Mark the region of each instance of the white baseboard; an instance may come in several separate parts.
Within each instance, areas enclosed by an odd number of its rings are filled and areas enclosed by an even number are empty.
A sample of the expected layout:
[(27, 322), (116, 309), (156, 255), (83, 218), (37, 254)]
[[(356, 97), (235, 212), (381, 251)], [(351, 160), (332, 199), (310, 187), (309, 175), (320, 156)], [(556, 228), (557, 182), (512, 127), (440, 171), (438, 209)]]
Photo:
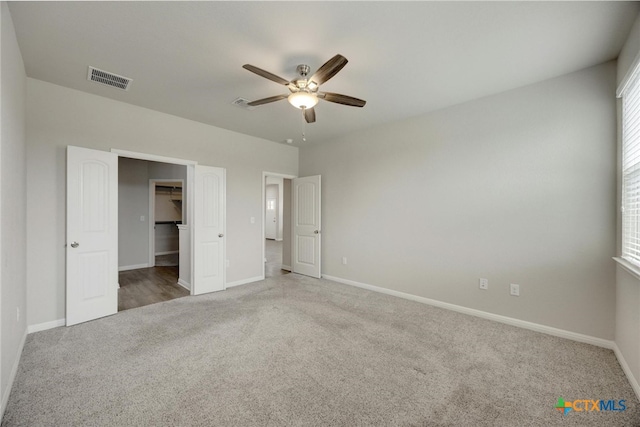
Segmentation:
[(287, 265), (282, 265), (281, 268), (283, 270), (291, 272), (292, 271), (292, 267)]
[(175, 250), (173, 251), (156, 252), (155, 255), (156, 256), (166, 255), (173, 254), (178, 254), (179, 252), (179, 250)]
[(640, 385), (637, 380), (634, 376), (617, 344), (614, 342), (613, 346), (613, 350), (628, 380), (638, 399), (640, 400)]
[(14, 364), (13, 364), (6, 387), (2, 392), (2, 397), (0, 411), (0, 420), (3, 417), (8, 401), (17, 372), (28, 332), (28, 327), (25, 330), (18, 348)]
[(593, 345), (609, 349), (614, 349), (614, 342), (612, 341), (578, 333), (517, 319), (465, 307), (388, 289), (351, 280), (327, 275), (322, 275), (323, 278), (337, 282), (373, 291), (406, 299), (461, 313), (502, 323), (555, 336)]
[(134, 265), (124, 266), (120, 266), (118, 267), (118, 271), (126, 271), (138, 269), (147, 268), (149, 267), (149, 264), (147, 263), (143, 264)]
[(242, 285), (252, 283), (257, 281), (264, 280), (264, 276), (258, 276), (250, 278), (232, 282), (226, 284), (226, 288), (228, 288)]
[(190, 291), (191, 290), (191, 286), (190, 283), (187, 282), (182, 279), (179, 279), (177, 283), (177, 284)]
[(27, 329), (27, 333), (32, 333), (47, 330), (66, 325), (66, 319), (65, 318), (52, 321), (33, 325), (29, 325)]

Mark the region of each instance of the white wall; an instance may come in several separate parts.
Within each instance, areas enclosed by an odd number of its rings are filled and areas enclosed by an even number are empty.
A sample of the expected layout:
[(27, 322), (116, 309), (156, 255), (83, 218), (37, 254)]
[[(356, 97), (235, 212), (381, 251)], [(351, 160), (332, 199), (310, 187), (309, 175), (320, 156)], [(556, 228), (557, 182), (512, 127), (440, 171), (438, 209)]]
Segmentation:
[[(0, 186), (0, 275), (1, 279), (0, 296), (1, 329), (0, 354), (0, 388), (2, 406), (0, 412), (0, 418), (4, 411), (19, 360), (27, 329), (26, 316), (26, 193), (26, 134), (25, 129), (26, 77), (23, 61), (18, 46), (11, 16), (6, 3), (2, 2), (0, 7), (1, 23), (1, 67), (0, 71), (1, 83), (1, 109)], [(17, 310), (21, 312), (17, 319)]]
[[(616, 160), (615, 61), (600, 66), (467, 103), (402, 122), (384, 125), (325, 143), (300, 149), (300, 176), (322, 174), (323, 261), (322, 270), (324, 274), (605, 339), (613, 339), (615, 298), (614, 273)], [(509, 283), (520, 284), (521, 297), (509, 296)], [(478, 278), (489, 278), (489, 291), (478, 290)], [(340, 264), (343, 256), (348, 258), (348, 265)]]
[(262, 214), (263, 171), (267, 170), (279, 173), (297, 175), (298, 149), (131, 105), (77, 91), (29, 78), (27, 82), (27, 170), (29, 191), (27, 199), (29, 236), (28, 241), (28, 324), (33, 325), (65, 318), (65, 156), (67, 144), (103, 150), (114, 148), (198, 161), (201, 164), (227, 168), (227, 218), (226, 249), (230, 265), (227, 271), (227, 283), (263, 276), (262, 250), (264, 242), (260, 222), (250, 223), (250, 217), (260, 218)]
[[(619, 265), (616, 272), (616, 309), (615, 342), (629, 370), (627, 374), (632, 376), (631, 381), (640, 399), (640, 353), (640, 281)], [(618, 84), (620, 84), (631, 68), (634, 62), (640, 54), (640, 14), (635, 22), (629, 37), (623, 48), (618, 60)], [(618, 246), (618, 255), (622, 249)], [(621, 137), (621, 130), (618, 135)], [(620, 223), (620, 217), (617, 218)], [(621, 225), (619, 224), (618, 231)]]
[(639, 13), (622, 50), (619, 55), (618, 62), (617, 77), (617, 81), (619, 84), (630, 70), (634, 62), (640, 54), (640, 15)]

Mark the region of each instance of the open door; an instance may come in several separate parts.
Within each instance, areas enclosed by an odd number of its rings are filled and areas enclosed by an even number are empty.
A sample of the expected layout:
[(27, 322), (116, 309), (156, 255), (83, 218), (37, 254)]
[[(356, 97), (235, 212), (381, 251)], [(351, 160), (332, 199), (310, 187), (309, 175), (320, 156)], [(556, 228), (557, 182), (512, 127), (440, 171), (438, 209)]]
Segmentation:
[(117, 313), (118, 271), (117, 249), (118, 245), (118, 206), (118, 155), (113, 153), (70, 146), (67, 149), (67, 209), (66, 280), (66, 322), (68, 326)]
[(320, 216), (321, 208), (321, 177), (319, 175), (292, 179), (293, 207), (293, 272), (317, 278), (321, 278), (321, 220)]
[(193, 245), (192, 294), (196, 295), (225, 289), (225, 246), (224, 242), (225, 224), (225, 210), (226, 170), (221, 168), (195, 165), (193, 227), (192, 237)]

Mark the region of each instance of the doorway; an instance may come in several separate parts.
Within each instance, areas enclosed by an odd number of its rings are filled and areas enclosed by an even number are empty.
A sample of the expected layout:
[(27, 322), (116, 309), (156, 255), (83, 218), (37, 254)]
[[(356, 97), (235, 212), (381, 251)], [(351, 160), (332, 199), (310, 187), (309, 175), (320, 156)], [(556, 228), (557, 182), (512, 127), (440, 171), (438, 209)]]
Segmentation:
[(263, 237), (264, 245), (264, 278), (279, 276), (292, 272), (291, 263), (291, 185), (293, 176), (264, 172), (263, 177), (263, 215), (264, 233)]
[(118, 277), (120, 286), (118, 290), (118, 312), (190, 295), (190, 289), (185, 281), (179, 279), (189, 267), (187, 260), (180, 253), (180, 227), (185, 223), (187, 207), (186, 196), (187, 166), (175, 164), (122, 157), (118, 158)]
[[(263, 210), (262, 221), (263, 257), (265, 265), (263, 278), (290, 273), (291, 272), (317, 278), (321, 278), (321, 175), (316, 175), (299, 178), (295, 176), (268, 172), (263, 172)], [(282, 235), (282, 240), (268, 238), (267, 220), (273, 222), (270, 210), (273, 206), (269, 201), (268, 186), (282, 182), (282, 191), (279, 198), (282, 202), (278, 204), (281, 213)], [(278, 220), (276, 214), (276, 225)]]
[(196, 295), (223, 290), (226, 286), (225, 260), (226, 256), (226, 172), (224, 168), (200, 165), (193, 161), (114, 149), (109, 152), (74, 146), (67, 146), (66, 181), (66, 220), (66, 325), (69, 326), (117, 313), (118, 297), (118, 192), (118, 158), (122, 157), (187, 166), (187, 200), (189, 208), (188, 221), (184, 235), (188, 240), (185, 246), (188, 250), (189, 261), (185, 270), (189, 275), (191, 295)]

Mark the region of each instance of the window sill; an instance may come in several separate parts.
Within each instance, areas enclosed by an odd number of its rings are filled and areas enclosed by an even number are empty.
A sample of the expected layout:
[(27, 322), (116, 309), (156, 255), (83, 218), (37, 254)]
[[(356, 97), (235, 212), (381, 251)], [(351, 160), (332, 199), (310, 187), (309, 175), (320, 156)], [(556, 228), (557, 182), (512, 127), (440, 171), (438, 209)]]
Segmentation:
[(613, 257), (613, 259), (629, 273), (637, 279), (640, 280), (640, 267), (639, 267), (624, 259), (620, 257)]

